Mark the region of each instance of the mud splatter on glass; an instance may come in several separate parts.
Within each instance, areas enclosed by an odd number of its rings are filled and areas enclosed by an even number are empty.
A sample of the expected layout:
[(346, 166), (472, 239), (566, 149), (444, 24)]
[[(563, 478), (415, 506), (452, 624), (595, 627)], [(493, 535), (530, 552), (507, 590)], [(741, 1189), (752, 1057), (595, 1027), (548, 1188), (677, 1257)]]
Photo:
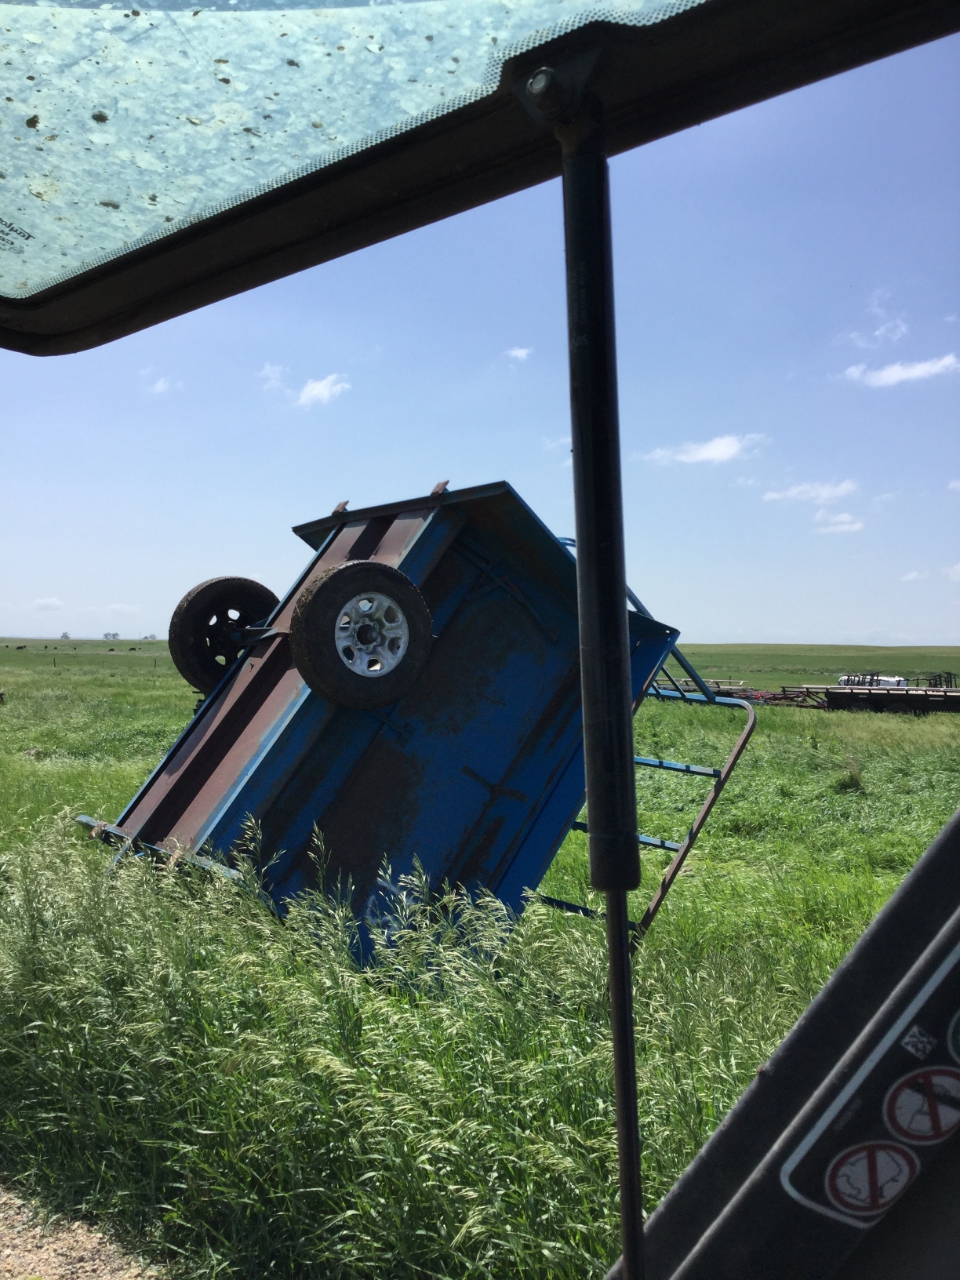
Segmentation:
[(123, 253), (495, 91), (505, 58), (599, 19), (632, 25), (657, 22), (704, 0), (634, 1), (613, 7), (581, 0), (421, 0), (405, 3), (282, 6), (266, 0), (219, 0), (215, 7), (174, 0), (161, 9), (79, 4), (0, 4), (0, 64), (4, 89), (0, 107), (0, 295), (20, 299)]

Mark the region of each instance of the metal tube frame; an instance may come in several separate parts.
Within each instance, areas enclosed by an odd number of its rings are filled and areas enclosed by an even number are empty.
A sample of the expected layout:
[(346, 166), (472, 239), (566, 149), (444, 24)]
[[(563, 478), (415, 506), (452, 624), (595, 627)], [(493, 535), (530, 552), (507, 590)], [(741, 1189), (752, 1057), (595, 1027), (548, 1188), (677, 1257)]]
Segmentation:
[(556, 130), (562, 148), (573, 464), (584, 747), (592, 886), (605, 892), (617, 1126), (622, 1254), (625, 1280), (644, 1280), (642, 1187), (632, 992), (631, 935), (626, 893), (640, 884), (626, 594), (608, 166), (599, 104), (587, 98)]
[[(710, 701), (715, 705), (739, 707), (747, 712), (747, 722), (722, 769), (715, 772), (715, 781), (696, 818), (670, 864), (664, 873), (660, 884), (637, 927), (635, 936), (640, 939), (648, 930), (682, 868), (689, 853), (707, 820), (708, 816), (740, 758), (756, 726), (757, 720), (755, 708), (745, 700), (714, 696)], [(703, 702), (709, 701), (701, 695), (678, 695), (667, 693), (660, 696), (671, 698), (679, 697), (686, 701), (699, 700)]]
[(576, 532), (580, 667), (591, 884), (605, 893), (618, 1146), (622, 1263), (625, 1280), (644, 1280), (643, 1211), (632, 992), (631, 933), (626, 894), (640, 884), (623, 523), (609, 182), (601, 103), (586, 90), (602, 53), (600, 48), (584, 49), (556, 68), (542, 67), (518, 87), (525, 105), (541, 123), (551, 125), (561, 146), (568, 320), (572, 452)]

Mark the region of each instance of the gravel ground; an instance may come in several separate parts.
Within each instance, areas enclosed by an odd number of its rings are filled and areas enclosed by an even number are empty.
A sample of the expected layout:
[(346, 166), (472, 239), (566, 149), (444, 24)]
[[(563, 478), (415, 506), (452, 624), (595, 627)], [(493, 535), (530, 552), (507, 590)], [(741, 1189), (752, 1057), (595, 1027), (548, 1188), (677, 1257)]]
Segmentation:
[(162, 1280), (162, 1272), (134, 1256), (124, 1253), (101, 1234), (81, 1222), (67, 1222), (57, 1218), (44, 1227), (35, 1208), (28, 1202), (0, 1189), (0, 1280)]

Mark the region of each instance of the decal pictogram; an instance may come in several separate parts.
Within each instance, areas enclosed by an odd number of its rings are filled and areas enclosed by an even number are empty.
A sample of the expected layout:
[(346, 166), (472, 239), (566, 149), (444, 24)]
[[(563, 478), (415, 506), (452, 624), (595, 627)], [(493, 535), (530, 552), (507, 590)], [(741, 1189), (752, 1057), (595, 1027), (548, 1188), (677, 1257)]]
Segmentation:
[(885, 1123), (894, 1136), (914, 1144), (927, 1145), (942, 1142), (960, 1126), (960, 1070), (947, 1066), (932, 1065), (912, 1072), (898, 1081), (888, 1092), (883, 1109)]
[(919, 1173), (920, 1165), (912, 1151), (895, 1143), (880, 1141), (860, 1144), (841, 1153), (829, 1166), (825, 1180), (825, 1191), (833, 1204), (850, 1214), (868, 1216), (884, 1212), (907, 1188)]

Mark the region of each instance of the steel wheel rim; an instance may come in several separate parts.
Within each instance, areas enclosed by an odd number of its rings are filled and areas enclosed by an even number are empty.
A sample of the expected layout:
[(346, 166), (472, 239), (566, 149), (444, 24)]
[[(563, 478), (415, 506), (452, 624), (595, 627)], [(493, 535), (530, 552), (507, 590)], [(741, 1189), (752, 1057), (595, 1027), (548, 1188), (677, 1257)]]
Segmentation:
[(207, 651), (212, 660), (220, 664), (219, 659), (223, 660), (224, 670), (232, 665), (239, 653), (239, 646), (232, 636), (245, 624), (241, 611), (231, 606), (219, 607), (208, 619), (204, 625), (204, 640)]
[(397, 602), (381, 592), (364, 592), (355, 596), (339, 610), (334, 629), (335, 645), (341, 660), (348, 669), (363, 678), (379, 678), (389, 673), (402, 661), (409, 644), (409, 628), (405, 614)]

